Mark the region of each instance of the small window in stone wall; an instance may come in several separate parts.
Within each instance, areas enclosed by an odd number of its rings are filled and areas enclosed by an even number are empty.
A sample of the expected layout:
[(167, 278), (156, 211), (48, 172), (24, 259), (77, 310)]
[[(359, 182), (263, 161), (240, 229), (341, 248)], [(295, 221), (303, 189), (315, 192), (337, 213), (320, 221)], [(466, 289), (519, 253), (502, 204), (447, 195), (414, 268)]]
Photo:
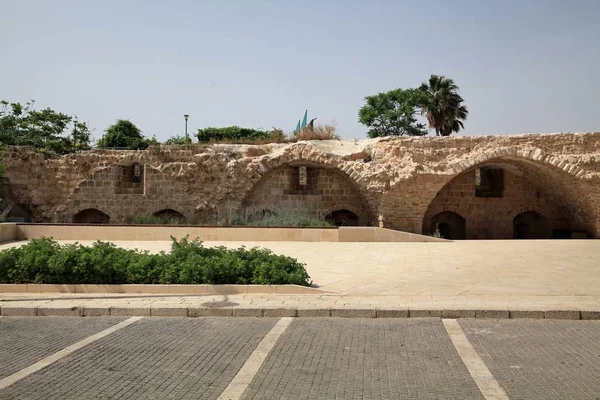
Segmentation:
[(476, 197), (495, 197), (493, 198), (503, 197), (504, 183), (504, 170), (501, 168), (476, 168), (475, 175)]
[(308, 183), (307, 168), (306, 166), (299, 166), (298, 169), (298, 177), (299, 175), (298, 183), (300, 187), (306, 187)]
[(130, 166), (117, 166), (117, 173), (115, 191), (116, 194), (144, 194), (144, 165), (136, 163)]

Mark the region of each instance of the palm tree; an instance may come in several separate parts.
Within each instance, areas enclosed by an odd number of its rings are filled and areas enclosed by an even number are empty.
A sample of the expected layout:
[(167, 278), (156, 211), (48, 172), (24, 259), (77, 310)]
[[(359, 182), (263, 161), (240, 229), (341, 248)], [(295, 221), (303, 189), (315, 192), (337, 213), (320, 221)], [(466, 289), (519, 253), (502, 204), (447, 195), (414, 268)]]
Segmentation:
[(448, 136), (464, 128), (463, 121), (468, 117), (468, 111), (466, 106), (462, 104), (464, 100), (458, 93), (459, 88), (452, 79), (447, 78), (443, 76), (431, 75), (428, 81), (422, 84), (418, 89), (424, 93), (423, 105), (421, 106), (422, 114), (426, 114), (430, 129), (435, 129), (437, 136)]

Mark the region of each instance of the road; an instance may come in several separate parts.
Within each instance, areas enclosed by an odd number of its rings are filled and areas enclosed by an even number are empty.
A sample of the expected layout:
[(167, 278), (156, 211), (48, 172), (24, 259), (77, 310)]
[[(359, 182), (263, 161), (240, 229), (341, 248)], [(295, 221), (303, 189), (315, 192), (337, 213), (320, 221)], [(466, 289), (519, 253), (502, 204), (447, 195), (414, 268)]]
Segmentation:
[(249, 399), (600, 399), (600, 321), (518, 320), (412, 318), (408, 319), (254, 318), (28, 317), (0, 317), (0, 399)]

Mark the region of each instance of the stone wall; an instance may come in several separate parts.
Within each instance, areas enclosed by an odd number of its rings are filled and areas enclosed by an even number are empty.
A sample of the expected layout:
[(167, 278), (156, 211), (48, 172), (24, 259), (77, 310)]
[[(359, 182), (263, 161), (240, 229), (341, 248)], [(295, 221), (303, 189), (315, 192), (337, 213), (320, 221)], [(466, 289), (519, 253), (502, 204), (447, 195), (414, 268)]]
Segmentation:
[[(512, 227), (514, 217), (525, 211), (534, 211), (544, 216), (553, 229), (583, 230), (595, 237), (600, 237), (600, 133), (539, 135), (403, 138), (388, 138), (353, 141), (319, 141), (256, 146), (240, 145), (207, 145), (165, 146), (142, 151), (119, 151), (97, 150), (50, 159), (27, 148), (7, 148), (3, 155), (5, 170), (3, 192), (21, 212), (37, 222), (72, 222), (77, 214), (89, 209), (97, 210), (109, 216), (110, 223), (128, 222), (137, 214), (152, 214), (165, 210), (178, 211), (190, 222), (215, 222), (232, 210), (259, 209), (301, 203), (320, 216), (342, 208), (359, 215), (361, 225), (376, 225), (380, 213), (385, 227), (416, 233), (431, 231), (431, 218), (441, 211), (457, 212), (466, 220), (466, 236), (472, 238), (504, 238), (513, 236)], [(475, 169), (487, 166), (506, 169), (505, 198), (475, 198), (473, 185)], [(298, 167), (306, 167), (315, 187), (307, 191), (294, 185)], [(133, 183), (131, 173), (134, 162), (143, 166), (140, 181)], [(371, 162), (353, 161), (351, 155), (363, 152), (371, 155)], [(260, 147), (264, 155), (253, 157), (247, 156), (250, 147)]]

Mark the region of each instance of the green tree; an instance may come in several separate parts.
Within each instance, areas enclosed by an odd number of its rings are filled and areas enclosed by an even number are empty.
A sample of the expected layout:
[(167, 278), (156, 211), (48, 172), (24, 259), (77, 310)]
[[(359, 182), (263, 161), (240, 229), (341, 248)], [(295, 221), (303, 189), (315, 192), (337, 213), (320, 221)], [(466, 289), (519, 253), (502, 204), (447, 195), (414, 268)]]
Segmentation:
[(189, 137), (174, 135), (169, 138), (164, 144), (167, 145), (180, 145), (191, 144), (193, 140)]
[[(72, 152), (79, 148), (89, 147), (90, 132), (85, 123), (74, 121), (72, 117), (66, 114), (57, 112), (49, 108), (38, 111), (33, 108), (34, 100), (23, 104), (4, 101), (0, 102), (0, 143), (18, 146), (31, 146), (40, 151), (49, 151), (54, 153), (63, 154)], [(70, 122), (73, 122), (73, 130), (69, 131)]]
[(125, 148), (144, 149), (148, 147), (149, 143), (148, 139), (144, 138), (140, 129), (134, 124), (131, 121), (119, 119), (105, 131), (106, 133), (101, 143), (101, 147), (116, 148)]
[(418, 122), (415, 115), (423, 101), (423, 93), (415, 89), (402, 89), (398, 88), (387, 92), (379, 93), (375, 95), (365, 97), (365, 105), (360, 109), (358, 114), (360, 122), (370, 128), (368, 132), (369, 137), (377, 137), (393, 135), (398, 136), (406, 135), (413, 136), (422, 136), (427, 134), (427, 130), (425, 125)]
[(431, 75), (428, 81), (422, 84), (418, 89), (425, 94), (421, 106), (422, 114), (426, 115), (430, 128), (435, 130), (437, 136), (448, 136), (459, 131), (464, 128), (463, 121), (467, 119), (468, 113), (467, 107), (463, 104), (464, 100), (458, 93), (459, 89), (452, 79), (437, 75)]

